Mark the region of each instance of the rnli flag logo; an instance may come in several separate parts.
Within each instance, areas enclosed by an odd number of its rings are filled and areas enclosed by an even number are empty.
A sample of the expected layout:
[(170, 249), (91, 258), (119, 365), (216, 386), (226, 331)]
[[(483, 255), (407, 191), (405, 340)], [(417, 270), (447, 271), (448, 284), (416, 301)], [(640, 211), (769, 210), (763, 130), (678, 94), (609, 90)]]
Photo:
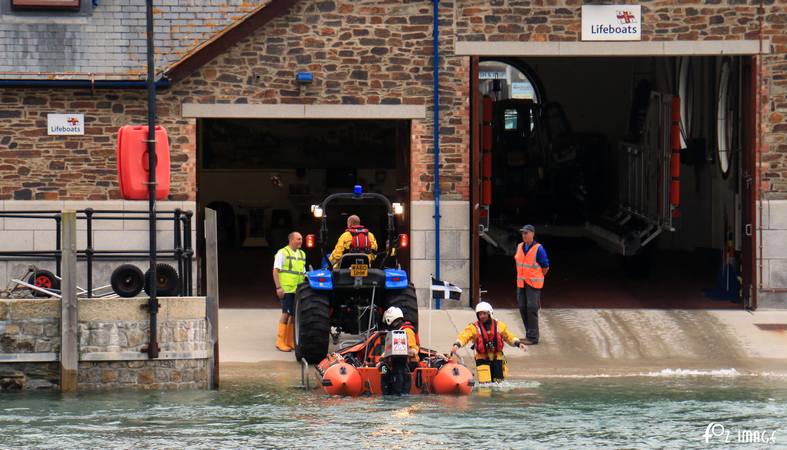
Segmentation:
[(616, 16), (620, 24), (628, 24), (637, 23), (636, 18), (634, 14), (630, 11), (624, 10), (618, 10)]

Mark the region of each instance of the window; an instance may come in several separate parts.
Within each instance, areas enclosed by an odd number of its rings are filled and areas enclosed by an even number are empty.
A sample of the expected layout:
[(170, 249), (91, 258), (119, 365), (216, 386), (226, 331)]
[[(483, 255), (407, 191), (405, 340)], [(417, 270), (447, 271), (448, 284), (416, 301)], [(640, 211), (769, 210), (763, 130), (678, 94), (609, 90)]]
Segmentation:
[(517, 130), (517, 124), (518, 126), (517, 119), (518, 117), (516, 109), (506, 109), (504, 113), (504, 124), (505, 130)]
[(534, 103), (541, 103), (540, 93), (529, 73), (523, 72), (524, 66), (521, 71), (520, 68), (502, 61), (487, 60), (479, 62), (479, 87), (483, 95), (492, 95), (496, 100), (515, 99), (531, 100)]
[(80, 9), (80, 0), (11, 0), (11, 6), (16, 9), (73, 9), (77, 10)]

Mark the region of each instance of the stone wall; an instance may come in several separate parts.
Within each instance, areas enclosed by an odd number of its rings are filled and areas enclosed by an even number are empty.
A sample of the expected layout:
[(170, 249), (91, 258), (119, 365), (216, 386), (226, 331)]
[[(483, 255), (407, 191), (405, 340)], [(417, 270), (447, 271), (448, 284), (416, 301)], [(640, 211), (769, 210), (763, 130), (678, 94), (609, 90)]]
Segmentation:
[(78, 383), (80, 390), (106, 390), (129, 389), (154, 390), (165, 389), (202, 389), (206, 388), (207, 372), (207, 359), (186, 359), (182, 360), (173, 360), (98, 362), (79, 362)]
[[(432, 100), (432, 2), (424, 1), (381, 2), (377, 0), (301, 0), (287, 12), (261, 28), (158, 96), (158, 121), (168, 129), (171, 139), (172, 201), (196, 199), (197, 145), (196, 119), (181, 117), (183, 103), (222, 104), (425, 105), (428, 117), (411, 122), (411, 200), (430, 202), (434, 191)], [(143, 91), (64, 90), (1, 88), (0, 101), (0, 199), (39, 199), (110, 200), (119, 198), (115, 169), (114, 135), (120, 125), (145, 122), (145, 95)], [(443, 199), (468, 202), (470, 185), (469, 58), (454, 56), (455, 41), (522, 42), (578, 42), (581, 38), (581, 0), (445, 0), (440, 2), (441, 190)], [(787, 59), (787, 15), (782, 1), (764, 0), (762, 15), (758, 12), (759, 0), (642, 0), (643, 41), (769, 40), (769, 54), (762, 56), (761, 110), (762, 154), (760, 186), (765, 200), (787, 199)], [(48, 111), (83, 111), (87, 123), (85, 136), (46, 136), (45, 124)], [(294, 81), (296, 71), (312, 71), (315, 82), (300, 89)], [(461, 247), (445, 260), (456, 262), (455, 271), (465, 273)], [(413, 267), (426, 267), (434, 261), (426, 253), (413, 259)], [(447, 239), (464, 237), (447, 228)], [(428, 235), (428, 226), (416, 230)]]
[[(146, 96), (145, 91), (49, 89), (1, 88), (0, 93), (0, 199), (29, 200), (101, 200), (120, 199), (115, 150), (117, 130), (123, 125), (146, 124)], [(196, 197), (195, 150), (195, 127), (182, 121), (170, 120), (165, 123), (171, 142), (171, 185), (170, 200), (192, 200)], [(47, 136), (47, 114), (54, 112), (79, 112), (85, 115), (85, 136)], [(160, 116), (173, 116), (175, 105), (159, 102), (157, 111)]]
[[(426, 105), (427, 119), (413, 121), (411, 129), (412, 163), (411, 196), (414, 200), (431, 198), (433, 178), (432, 133), (432, 2), (380, 2), (375, 0), (301, 1), (285, 14), (267, 24), (162, 95), (162, 101), (168, 103), (323, 104)], [(446, 199), (467, 200), (469, 195), (469, 100), (469, 65), (467, 58), (453, 57), (451, 51), (454, 2), (442, 1), (440, 10), (442, 29), (440, 42), (444, 50), (440, 62), (441, 106), (441, 146), (442, 164), (441, 189)], [(293, 81), (298, 70), (310, 70), (314, 76), (314, 84), (299, 88)]]
[(60, 300), (45, 299), (33, 300), (2, 300), (0, 302), (0, 391), (55, 389), (59, 383), (59, 364), (57, 363), (61, 340), (60, 323)]
[[(764, 199), (787, 199), (787, 125), (784, 120), (787, 115), (787, 14), (783, 1), (763, 0), (763, 14), (758, 14), (759, 0), (689, 0), (677, 2), (658, 0), (644, 0), (637, 3), (642, 5), (642, 41), (756, 40), (761, 38), (767, 40), (761, 76), (762, 92), (761, 128), (763, 133), (761, 175), (761, 187)], [(455, 34), (458, 41), (520, 42), (581, 41), (581, 0), (530, 1), (508, 0), (458, 0), (456, 6)]]
[(58, 300), (41, 299), (33, 301), (15, 300), (8, 300), (0, 301), (0, 353), (18, 353), (27, 355), (38, 354), (45, 354), (56, 355), (60, 350), (60, 313)]
[(60, 372), (59, 362), (32, 362), (28, 363), (20, 362), (11, 364), (0, 362), (0, 393), (5, 392), (12, 392), (22, 390), (50, 390), (57, 389), (59, 384)]
[[(181, 103), (380, 104), (416, 104), (432, 109), (432, 19), (430, 2), (382, 3), (371, 0), (299, 2), (291, 11), (267, 24), (186, 79), (159, 93), (157, 114), (170, 135), (172, 180), (170, 200), (193, 200), (196, 195), (196, 120), (181, 118)], [(39, 200), (68, 199), (107, 200), (119, 198), (114, 147), (117, 129), (124, 124), (145, 124), (145, 95), (143, 91), (13, 89), (0, 89), (0, 199)], [(441, 59), (441, 140), (442, 168), (441, 189), (446, 199), (467, 200), (469, 195), (468, 160), (469, 137), (468, 58), (451, 57), (453, 3), (445, 1), (441, 5), (443, 55)], [(412, 198), (430, 199), (432, 187), (432, 113), (427, 119), (414, 121), (412, 128)], [(55, 111), (78, 111), (85, 114), (86, 136), (46, 136), (46, 114)], [(315, 83), (299, 90), (294, 81), (296, 70), (313, 71)]]
[[(78, 332), (79, 354), (78, 389), (83, 390), (130, 388), (135, 389), (169, 389), (202, 388), (207, 387), (209, 349), (204, 298), (171, 298), (159, 298), (161, 305), (158, 318), (159, 360), (148, 360), (145, 351), (148, 343), (149, 321), (147, 312), (141, 307), (148, 299), (80, 299), (78, 309)], [(0, 300), (0, 390), (39, 389), (56, 389), (59, 382), (60, 304), (58, 300), (7, 300)]]

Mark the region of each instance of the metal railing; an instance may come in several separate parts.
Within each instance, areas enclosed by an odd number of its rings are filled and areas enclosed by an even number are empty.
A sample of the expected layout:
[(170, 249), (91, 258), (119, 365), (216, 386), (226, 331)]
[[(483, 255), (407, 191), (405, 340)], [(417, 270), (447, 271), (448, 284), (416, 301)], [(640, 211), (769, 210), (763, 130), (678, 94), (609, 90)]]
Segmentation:
[[(86, 294), (89, 299), (93, 297), (93, 262), (98, 261), (115, 261), (148, 260), (149, 249), (130, 250), (116, 249), (94, 249), (93, 225), (95, 221), (148, 221), (148, 210), (133, 211), (119, 210), (97, 210), (87, 208), (76, 212), (77, 221), (85, 220), (86, 245), (84, 249), (77, 250), (77, 259), (86, 262), (87, 279)], [(193, 292), (192, 273), (192, 266), (194, 254), (191, 231), (193, 212), (177, 209), (166, 211), (156, 211), (156, 221), (172, 221), (174, 238), (172, 249), (156, 250), (161, 260), (176, 262), (179, 281), (179, 295), (191, 296)], [(55, 220), (55, 250), (30, 250), (0, 251), (0, 259), (9, 260), (54, 260), (56, 276), (60, 277), (61, 273), (62, 254), (61, 231), (62, 226), (61, 211), (53, 210), (30, 211), (26, 210), (13, 210), (9, 211), (0, 211), (0, 218), (15, 219)], [(122, 236), (123, 231), (118, 231), (118, 235)]]

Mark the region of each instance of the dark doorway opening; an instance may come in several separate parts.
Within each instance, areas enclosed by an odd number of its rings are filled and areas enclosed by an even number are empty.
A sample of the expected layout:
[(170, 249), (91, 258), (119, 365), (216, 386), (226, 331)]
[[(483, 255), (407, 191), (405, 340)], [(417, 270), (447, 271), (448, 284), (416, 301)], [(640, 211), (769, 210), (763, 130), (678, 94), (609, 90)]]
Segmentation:
[[(218, 211), (219, 267), (221, 308), (247, 308), (276, 307), (280, 304), (274, 294), (271, 272), (274, 253), (287, 244), (287, 236), (292, 230), (305, 234), (318, 234), (320, 222), (311, 215), (311, 207), (331, 193), (352, 191), (357, 183), (366, 191), (384, 194), (393, 202), (409, 203), (410, 123), (405, 120), (363, 120), (203, 119), (198, 122), (199, 147), (198, 206), (200, 213), (207, 207)], [(352, 202), (349, 204), (337, 204), (327, 212), (329, 220), (329, 242), (334, 242), (343, 231), (349, 214), (357, 214), (382, 243), (387, 238), (385, 209), (381, 205)], [(397, 216), (397, 232), (409, 233), (409, 212), (406, 208), (404, 216)], [(307, 250), (308, 264), (320, 267), (321, 256), (318, 249)], [(203, 244), (197, 251), (202, 255), (205, 249)], [(410, 261), (406, 253), (400, 260)]]
[[(747, 301), (751, 282), (749, 232), (753, 228), (746, 182), (753, 141), (751, 57), (635, 57), (481, 59), (476, 69), (475, 138), (473, 159), (475, 220), (479, 221), (477, 291), (498, 306), (516, 307), (513, 254), (520, 239), (519, 228), (527, 222), (536, 226), (536, 239), (547, 247), (552, 265), (542, 298), (544, 307), (727, 308), (741, 308)], [(673, 110), (680, 110), (678, 184), (672, 183)]]

